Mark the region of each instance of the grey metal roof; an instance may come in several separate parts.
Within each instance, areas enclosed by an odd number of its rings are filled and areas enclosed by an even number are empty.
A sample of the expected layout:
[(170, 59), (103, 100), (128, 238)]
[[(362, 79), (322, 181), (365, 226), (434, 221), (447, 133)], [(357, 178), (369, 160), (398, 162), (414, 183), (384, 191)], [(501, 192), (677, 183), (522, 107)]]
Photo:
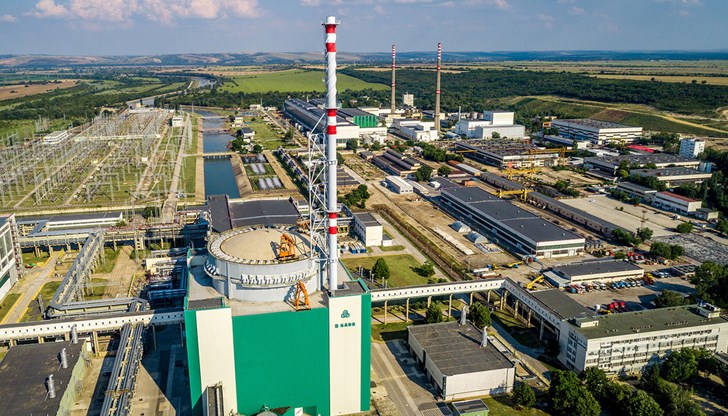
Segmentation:
[(546, 203), (554, 206), (558, 206), (562, 211), (570, 212), (596, 224), (599, 224), (609, 229), (616, 229), (621, 227), (617, 225), (585, 211), (571, 206), (555, 199), (538, 192), (532, 192), (528, 195), (532, 198), (539, 200), (543, 203)]
[(2, 227), (7, 221), (8, 217), (2, 216), (0, 216), (0, 227)]
[(353, 212), (353, 216), (357, 219), (356, 220), (360, 222), (366, 226), (380, 226), (381, 224), (373, 217), (371, 213), (367, 212)]
[[(74, 367), (78, 361), (83, 347), (83, 343), (73, 344), (69, 342), (49, 342), (40, 344), (19, 345), (11, 348), (0, 364), (0, 401), (3, 409), (0, 413), (20, 415), (53, 415), (57, 414), (65, 391), (69, 385)], [(46, 378), (53, 373), (56, 391), (56, 398), (47, 397)], [(65, 346), (68, 356), (68, 369), (61, 368), (58, 356)]]
[(539, 301), (562, 319), (568, 319), (593, 313), (588, 309), (580, 304), (563, 292), (557, 289), (551, 289), (536, 292), (532, 292), (529, 294)]
[(651, 188), (625, 181), (626, 182), (622, 182), (618, 183), (618, 188), (623, 188), (634, 192), (643, 193), (656, 193), (657, 191)]
[(626, 272), (633, 272), (641, 270), (640, 267), (625, 261), (619, 260), (599, 260), (595, 261), (589, 261), (559, 266), (552, 268), (557, 272), (566, 277), (592, 275), (605, 273)]
[(40, 220), (46, 220), (50, 222), (57, 221), (70, 221), (93, 220), (102, 220), (118, 218), (122, 213), (120, 212), (100, 212), (96, 213), (85, 213), (61, 215), (39, 216), (24, 217), (18, 220), (18, 223), (34, 223)]
[(459, 414), (463, 414), (467, 413), (485, 411), (489, 411), (488, 406), (480, 398), (475, 400), (470, 400), (458, 402), (453, 402), (452, 405), (458, 412)]
[(342, 108), (338, 110), (338, 113), (343, 115), (352, 117), (357, 116), (372, 116), (374, 115), (370, 113), (356, 108)]
[(499, 222), (504, 226), (536, 242), (571, 240), (583, 238), (576, 234), (553, 224), (519, 207), (497, 197), (477, 187), (457, 187), (443, 189), (441, 194), (452, 197), (464, 203), (475, 212)]
[(417, 340), (433, 363), (444, 375), (448, 376), (515, 367), (491, 342), (484, 348), (480, 347), (483, 332), (469, 322), (461, 327), (458, 322), (446, 322), (444, 323), (412, 326), (408, 327), (409, 334)]
[(231, 215), (229, 209), (229, 197), (226, 195), (211, 195), (208, 199), (209, 213), (210, 211), (212, 229), (216, 232), (221, 233), (232, 228), (232, 224)]
[(290, 201), (286, 200), (253, 200), (248, 201), (229, 203), (232, 223), (233, 227), (239, 227), (255, 225), (294, 224), (300, 217), (298, 211)]
[(605, 315), (594, 318), (599, 321), (597, 326), (576, 328), (589, 339), (612, 337), (649, 332), (671, 330), (693, 327), (713, 325), (723, 325), (724, 330), (728, 329), (728, 321), (725, 317), (707, 318), (697, 314), (697, 305), (687, 306), (651, 309), (639, 311)]
[(592, 119), (556, 119), (551, 122), (554, 124), (562, 124), (562, 122), (589, 127), (604, 129), (615, 128), (631, 128), (636, 126), (626, 125), (612, 122)]

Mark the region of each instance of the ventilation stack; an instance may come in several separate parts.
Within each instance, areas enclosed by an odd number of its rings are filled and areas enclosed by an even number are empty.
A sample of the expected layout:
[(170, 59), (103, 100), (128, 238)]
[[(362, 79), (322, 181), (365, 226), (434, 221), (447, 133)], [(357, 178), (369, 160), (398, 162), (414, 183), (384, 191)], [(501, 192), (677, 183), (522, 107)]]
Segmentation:
[(484, 326), (482, 335), (481, 348), (483, 348), (487, 347), (488, 343), (487, 332), (488, 325)]
[(442, 47), (441, 43), (438, 43), (437, 52), (437, 77), (436, 86), (435, 109), (435, 117), (434, 115), (435, 128), (439, 135), (441, 129), (440, 126), (440, 100), (441, 78), (441, 63)]
[(392, 65), (391, 88), (391, 107), (390, 114), (394, 116), (396, 109), (395, 101), (396, 99), (395, 91), (396, 83), (395, 79), (396, 79), (395, 75), (396, 71), (396, 45), (392, 44)]
[(338, 288), (338, 254), (337, 231), (337, 217), (338, 213), (337, 200), (337, 159), (336, 155), (337, 143), (337, 101), (336, 78), (336, 29), (338, 25), (335, 16), (328, 16), (324, 24), (325, 32), (326, 67), (326, 109), (327, 113), (326, 130), (327, 187), (328, 241), (328, 264), (327, 268), (330, 294)]
[(66, 369), (68, 368), (68, 357), (67, 350), (64, 346), (61, 351), (59, 355), (59, 357), (61, 368)]
[(46, 380), (47, 393), (49, 398), (53, 400), (56, 396), (56, 394), (55, 383), (53, 378), (53, 374), (50, 374)]
[(78, 336), (77, 327), (78, 326), (74, 325), (71, 328), (71, 336), (72, 342), (74, 345), (78, 344)]
[(467, 322), (467, 318), (468, 306), (466, 305), (464, 305), (462, 309), (459, 324), (460, 326), (465, 325)]

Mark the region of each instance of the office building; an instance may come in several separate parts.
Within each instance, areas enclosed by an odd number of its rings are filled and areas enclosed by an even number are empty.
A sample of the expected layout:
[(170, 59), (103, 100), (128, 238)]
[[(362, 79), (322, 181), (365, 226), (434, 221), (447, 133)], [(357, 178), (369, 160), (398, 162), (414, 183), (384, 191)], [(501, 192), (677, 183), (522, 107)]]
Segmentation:
[(620, 143), (630, 143), (642, 136), (644, 128), (625, 125), (606, 121), (587, 119), (554, 119), (551, 125), (552, 128), (557, 128), (560, 136), (571, 139), (582, 140), (588, 140), (596, 145), (603, 145), (611, 142)]
[(22, 260), (14, 214), (9, 216), (0, 216), (0, 303), (17, 282), (22, 269)]
[(487, 139), (492, 138), (494, 133), (503, 138), (523, 138), (525, 135), (525, 126), (514, 124), (514, 113), (509, 111), (485, 111), (481, 119), (460, 119), (457, 123), (455, 129), (456, 134), (472, 139)]
[(366, 247), (375, 246), (381, 246), (383, 238), (383, 225), (373, 217), (371, 213), (367, 212), (354, 212), (352, 214), (354, 221), (354, 234), (358, 236)]
[(704, 152), (705, 148), (705, 141), (693, 138), (686, 138), (681, 140), (680, 139), (679, 155), (683, 157), (690, 158), (697, 158), (700, 154)]
[(702, 207), (702, 201), (690, 198), (670, 192), (665, 191), (663, 192), (658, 192), (652, 205), (658, 208), (685, 215), (693, 213)]

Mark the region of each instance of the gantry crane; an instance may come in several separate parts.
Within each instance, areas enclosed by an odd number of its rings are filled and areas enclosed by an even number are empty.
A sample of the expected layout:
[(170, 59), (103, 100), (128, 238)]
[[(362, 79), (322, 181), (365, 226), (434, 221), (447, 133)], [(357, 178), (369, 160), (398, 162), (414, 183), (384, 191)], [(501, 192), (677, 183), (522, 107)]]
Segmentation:
[(520, 168), (515, 168), (509, 167), (505, 169), (507, 179), (512, 180), (513, 176), (517, 176), (521, 175), (529, 179), (533, 180), (535, 176), (540, 170), (540, 169), (536, 167)]
[[(296, 311), (301, 310), (304, 306), (306, 311), (311, 309), (308, 293), (303, 281), (299, 280), (297, 284), (296, 283), (296, 288), (294, 300), (294, 307)], [(301, 296), (303, 296), (303, 303), (301, 306)]]
[(515, 190), (510, 190), (508, 191), (500, 189), (496, 191), (496, 196), (500, 198), (503, 198), (504, 196), (511, 195), (518, 195), (522, 201), (526, 201), (528, 193), (532, 192), (532, 190), (523, 188), (525, 189)]
[(544, 281), (545, 278), (544, 275), (540, 274), (537, 276), (531, 281), (527, 284), (526, 284), (525, 288), (528, 290), (533, 290), (535, 285)]
[(286, 233), (282, 233), (280, 239), (280, 243), (278, 249), (278, 260), (289, 260), (297, 258), (296, 253), (295, 242), (292, 236)]
[(565, 153), (567, 149), (564, 147), (555, 147), (553, 148), (546, 148), (544, 149), (530, 148), (526, 151), (529, 155), (544, 154), (548, 154), (556, 152), (558, 152), (561, 159), (565, 157)]

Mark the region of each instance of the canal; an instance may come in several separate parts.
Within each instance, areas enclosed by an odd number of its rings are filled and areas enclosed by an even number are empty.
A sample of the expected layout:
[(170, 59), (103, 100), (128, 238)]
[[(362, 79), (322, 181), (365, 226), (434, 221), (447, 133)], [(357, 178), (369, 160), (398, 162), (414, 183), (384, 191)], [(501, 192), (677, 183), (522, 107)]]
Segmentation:
[[(239, 198), (240, 196), (234, 175), (231, 163), (229, 158), (221, 159), (204, 159), (204, 181), (206, 198), (212, 195), (226, 194), (231, 198)], [(227, 151), (228, 142), (234, 138), (227, 134), (205, 134), (203, 144), (203, 153), (223, 152)], [(219, 130), (223, 128), (224, 124), (223, 119), (219, 118), (210, 118), (202, 120), (204, 130)], [(217, 114), (203, 110), (198, 110), (195, 112), (204, 117), (217, 117)]]

